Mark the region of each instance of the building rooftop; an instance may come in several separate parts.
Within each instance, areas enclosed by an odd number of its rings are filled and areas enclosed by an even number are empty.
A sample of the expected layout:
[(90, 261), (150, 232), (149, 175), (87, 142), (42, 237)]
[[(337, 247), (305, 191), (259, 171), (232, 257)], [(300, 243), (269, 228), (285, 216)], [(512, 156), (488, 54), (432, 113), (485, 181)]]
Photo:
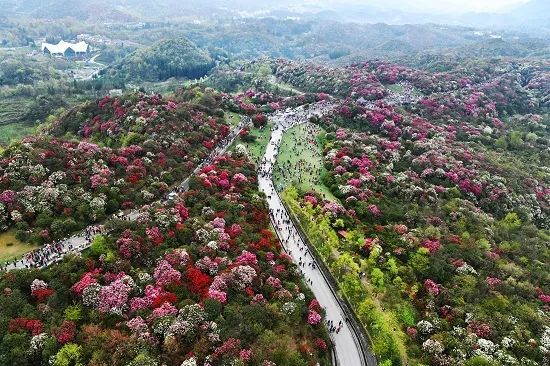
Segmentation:
[(86, 53), (88, 50), (88, 44), (83, 41), (76, 43), (64, 42), (66, 41), (60, 41), (57, 45), (48, 43), (42, 43), (41, 49), (43, 52), (46, 48), (51, 54), (63, 54), (70, 48), (76, 53)]

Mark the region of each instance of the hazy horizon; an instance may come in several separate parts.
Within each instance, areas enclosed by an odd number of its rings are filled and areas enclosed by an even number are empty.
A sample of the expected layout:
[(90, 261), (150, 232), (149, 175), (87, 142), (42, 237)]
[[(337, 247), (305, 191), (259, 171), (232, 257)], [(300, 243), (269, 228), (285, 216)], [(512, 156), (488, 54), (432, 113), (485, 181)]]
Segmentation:
[(412, 2), (403, 0), (337, 0), (312, 1), (306, 0), (303, 4), (325, 4), (331, 6), (339, 6), (347, 4), (363, 6), (373, 6), (383, 10), (402, 10), (419, 13), (457, 13), (480, 12), (499, 13), (508, 11), (519, 5), (526, 4), (534, 0), (442, 0), (438, 1), (430, 0), (416, 0)]

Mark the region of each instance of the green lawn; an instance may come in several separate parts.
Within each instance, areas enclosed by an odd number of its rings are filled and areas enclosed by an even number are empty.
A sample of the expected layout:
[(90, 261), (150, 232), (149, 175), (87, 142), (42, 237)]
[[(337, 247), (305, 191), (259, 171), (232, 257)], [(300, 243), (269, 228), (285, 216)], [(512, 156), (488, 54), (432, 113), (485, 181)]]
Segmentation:
[(386, 85), (387, 89), (388, 89), (396, 93), (401, 93), (403, 91), (403, 87), (401, 85), (397, 84), (389, 84), (391, 85)]
[(282, 81), (278, 80), (275, 76), (276, 75), (272, 75), (269, 79), (270, 85), (271, 83), (274, 88), (277, 88), (282, 91), (285, 91), (291, 94), (301, 94), (302, 92), (291, 85)]
[(247, 148), (248, 154), (252, 162), (257, 165), (265, 153), (266, 148), (271, 136), (271, 129), (272, 124), (268, 122), (268, 125), (260, 129), (254, 127), (250, 127), (249, 130), (251, 135), (256, 136), (256, 140), (253, 142), (243, 142), (240, 137), (236, 138), (229, 150), (232, 151), (234, 150), (236, 145), (241, 144)]
[(24, 254), (37, 248), (37, 246), (29, 244), (24, 243), (20, 241), (15, 238), (15, 232), (12, 230), (0, 234), (0, 263), (12, 260), (20, 257)]
[(24, 123), (14, 123), (0, 126), (0, 146), (7, 146), (12, 141), (20, 139), (33, 133), (34, 127), (28, 125)]
[[(274, 183), (278, 190), (282, 190), (288, 185), (292, 184), (304, 190), (313, 190), (322, 194), (326, 199), (337, 200), (326, 186), (321, 182), (321, 175), (327, 172), (323, 165), (323, 153), (317, 137), (325, 132), (322, 128), (308, 123), (296, 126), (286, 132), (283, 137), (273, 176)], [(283, 171), (287, 178), (285, 182)], [(312, 136), (311, 129), (315, 131)], [(312, 170), (308, 167), (314, 167)]]
[(240, 121), (242, 116), (240, 114), (233, 112), (228, 112), (225, 114), (226, 118), (226, 122), (232, 127), (236, 126)]

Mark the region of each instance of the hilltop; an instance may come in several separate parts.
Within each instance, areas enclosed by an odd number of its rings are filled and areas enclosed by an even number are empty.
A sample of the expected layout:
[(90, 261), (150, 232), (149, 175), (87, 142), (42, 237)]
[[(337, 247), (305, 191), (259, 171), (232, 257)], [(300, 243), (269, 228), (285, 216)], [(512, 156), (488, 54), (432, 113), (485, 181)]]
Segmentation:
[(160, 41), (149, 47), (137, 50), (123, 59), (109, 70), (110, 74), (115, 75), (123, 79), (133, 80), (154, 81), (162, 81), (172, 77), (183, 78), (198, 78), (204, 76), (214, 65), (213, 60), (207, 52), (200, 49), (192, 42), (184, 38)]

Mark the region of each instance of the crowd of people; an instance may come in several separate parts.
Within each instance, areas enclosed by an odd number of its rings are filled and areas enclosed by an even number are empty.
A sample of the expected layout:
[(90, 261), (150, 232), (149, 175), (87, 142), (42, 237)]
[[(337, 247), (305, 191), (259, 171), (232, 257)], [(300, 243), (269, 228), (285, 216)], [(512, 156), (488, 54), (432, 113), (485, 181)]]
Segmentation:
[[(270, 208), (270, 214), (273, 225), (277, 232), (284, 232), (288, 233), (288, 237), (280, 237), (284, 248), (286, 249), (288, 254), (292, 256), (297, 262), (301, 274), (309, 285), (314, 285), (312, 278), (307, 275), (306, 266), (313, 271), (317, 270), (319, 267), (315, 258), (310, 251), (310, 250), (301, 238), (296, 230), (292, 230), (293, 224), (283, 208), (278, 208), (274, 209)], [(341, 318), (338, 322), (338, 326), (335, 326), (333, 320), (325, 320), (329, 332), (338, 334), (343, 326), (343, 322)], [(298, 253), (293, 253), (291, 244), (297, 245)], [(348, 321), (347, 317), (343, 318)]]
[[(292, 129), (286, 132), (290, 136), (290, 140), (281, 142), (284, 149), (288, 143), (292, 142), (292, 156), (288, 156), (285, 160), (279, 159), (273, 173), (275, 181), (280, 189), (293, 183), (316, 185), (320, 184), (320, 179), (322, 168), (321, 160), (315, 161), (303, 157), (306, 156), (314, 156), (319, 153), (316, 146), (317, 142), (315, 138), (318, 134), (320, 129), (317, 125), (308, 122), (301, 125), (300, 130)], [(298, 160), (294, 160), (293, 156), (301, 156)]]
[(49, 265), (59, 260), (64, 254), (71, 252), (78, 252), (88, 247), (91, 243), (96, 235), (104, 234), (107, 231), (103, 225), (94, 225), (86, 228), (82, 233), (61, 239), (45, 245), (39, 248), (25, 254), (21, 259), (11, 261), (0, 266), (0, 271), (6, 271), (12, 269), (35, 268), (41, 268)]
[[(279, 198), (278, 194), (273, 186), (273, 173), (283, 134), (296, 125), (308, 123), (310, 116), (323, 114), (332, 108), (332, 104), (328, 102), (321, 102), (302, 110), (297, 108), (292, 111), (283, 111), (273, 116), (272, 138), (258, 168), (258, 174), (261, 179), (260, 187), (267, 195), (269, 206), (269, 211), (272, 223), (286, 251), (298, 265), (300, 271), (307, 283), (314, 288), (318, 281), (324, 281), (323, 276), (319, 271), (319, 265), (295, 227)], [(339, 334), (347, 318), (336, 308), (326, 314), (338, 320), (326, 320), (328, 328), (331, 333)], [(317, 133), (314, 126), (310, 124), (306, 128), (308, 132), (304, 138), (295, 148), (300, 149), (310, 149)], [(304, 161), (299, 167), (299, 172), (308, 173), (314, 173), (315, 169), (321, 169), (320, 165)], [(291, 177), (288, 169), (290, 162), (283, 162), (278, 169), (286, 170), (285, 174), (289, 180), (297, 178), (300, 183), (300, 177)], [(264, 182), (268, 182), (267, 187)]]

